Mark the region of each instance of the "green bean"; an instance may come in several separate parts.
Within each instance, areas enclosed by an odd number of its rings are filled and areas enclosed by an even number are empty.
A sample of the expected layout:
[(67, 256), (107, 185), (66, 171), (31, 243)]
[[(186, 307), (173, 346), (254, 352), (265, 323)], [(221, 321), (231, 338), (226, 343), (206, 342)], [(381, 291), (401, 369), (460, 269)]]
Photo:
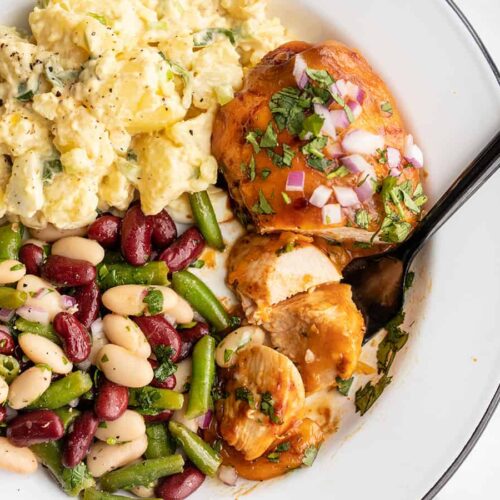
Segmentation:
[(46, 325), (36, 322), (32, 322), (20, 317), (15, 321), (15, 329), (21, 332), (27, 332), (42, 336), (46, 338), (59, 345), (63, 344), (62, 343), (60, 337), (56, 334), (51, 324)]
[(70, 496), (78, 496), (81, 491), (87, 488), (90, 488), (95, 485), (95, 481), (89, 474), (86, 466), (83, 462), (74, 468), (65, 468), (62, 464), (61, 458), (62, 454), (62, 440), (49, 442), (34, 445), (30, 448), (39, 459), (43, 465), (47, 467), (62, 487), (66, 494)]
[(24, 229), (22, 225), (18, 223), (12, 223), (0, 227), (0, 260), (18, 259), (19, 250), (21, 245)]
[(171, 434), (180, 444), (188, 457), (200, 471), (209, 476), (214, 476), (222, 462), (220, 455), (207, 443), (195, 433), (191, 431), (181, 424), (170, 420), (169, 425), (169, 430)]
[(101, 264), (98, 271), (99, 281), (99, 287), (104, 290), (121, 285), (131, 284), (154, 285), (168, 285), (168, 265), (163, 261), (151, 262), (139, 267), (135, 267), (126, 263), (105, 264)]
[(172, 455), (170, 456), (142, 461), (105, 474), (101, 477), (100, 482), (102, 488), (106, 491), (112, 492), (121, 489), (126, 489), (138, 486), (146, 486), (163, 477), (179, 473), (183, 471), (184, 461), (181, 455)]
[(17, 290), (13, 288), (1, 286), (0, 289), (0, 308), (9, 309), (16, 309), (22, 306), (26, 301), (28, 296), (26, 292)]
[(81, 396), (91, 389), (92, 385), (91, 377), (88, 374), (81, 371), (75, 371), (60, 379), (52, 383), (46, 391), (33, 403), (29, 407), (29, 409), (56, 409), (66, 405), (71, 401)]
[(214, 382), (215, 374), (215, 339), (207, 334), (197, 342), (194, 348), (192, 358), (192, 373), (186, 417), (192, 419), (200, 416), (206, 413), (212, 405), (211, 390)]
[(129, 405), (135, 407), (151, 410), (177, 410), (182, 408), (184, 399), (183, 395), (174, 391), (166, 389), (155, 388), (147, 385), (146, 387), (129, 390)]
[[(125, 497), (120, 495), (116, 495), (100, 491), (94, 488), (90, 488), (85, 490), (83, 497), (83, 500), (111, 500), (130, 499), (130, 497)], [(156, 498), (145, 498), (142, 500), (163, 500)]]
[(220, 251), (223, 251), (225, 247), (220, 228), (209, 196), (206, 190), (202, 192), (194, 193), (189, 195), (190, 202), (194, 218), (198, 227), (209, 246), (210, 246)]
[(146, 426), (146, 433), (148, 441), (148, 446), (145, 453), (146, 459), (154, 459), (169, 456), (174, 453), (175, 449), (172, 445), (166, 426), (162, 423), (151, 423)]
[(191, 304), (195, 310), (199, 312), (218, 332), (222, 331), (230, 327), (230, 320), (229, 316), (221, 303), (209, 288), (197, 277), (188, 271), (181, 271), (173, 274), (172, 279), (172, 285), (175, 291)]
[(75, 408), (70, 407), (66, 406), (53, 410), (61, 419), (63, 423), (64, 429), (67, 430), (81, 413), (80, 411)]
[(117, 251), (107, 250), (104, 257), (103, 262), (105, 264), (112, 264), (121, 263), (125, 262), (125, 260), (120, 252)]
[(0, 354), (0, 375), (9, 385), (13, 381), (20, 371), (20, 367), (18, 362), (15, 357)]

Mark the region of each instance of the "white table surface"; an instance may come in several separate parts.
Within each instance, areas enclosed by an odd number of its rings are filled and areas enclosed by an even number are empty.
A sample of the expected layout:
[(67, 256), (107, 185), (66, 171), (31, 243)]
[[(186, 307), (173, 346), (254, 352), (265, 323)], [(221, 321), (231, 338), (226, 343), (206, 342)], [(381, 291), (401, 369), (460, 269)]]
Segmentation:
[[(481, 438), (461, 467), (436, 497), (436, 500), (500, 500), (500, 407), (493, 417)], [(455, 0), (469, 19), (480, 35), (495, 61), (500, 67), (500, 0)]]

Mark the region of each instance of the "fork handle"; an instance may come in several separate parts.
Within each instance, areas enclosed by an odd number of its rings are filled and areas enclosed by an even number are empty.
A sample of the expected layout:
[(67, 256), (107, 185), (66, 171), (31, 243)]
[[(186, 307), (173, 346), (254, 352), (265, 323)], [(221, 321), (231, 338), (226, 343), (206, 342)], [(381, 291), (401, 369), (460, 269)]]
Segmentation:
[(401, 245), (397, 252), (405, 261), (411, 261), (422, 247), (472, 196), (500, 167), (500, 130), (489, 143), (446, 192), (442, 196), (423, 219), (406, 242)]

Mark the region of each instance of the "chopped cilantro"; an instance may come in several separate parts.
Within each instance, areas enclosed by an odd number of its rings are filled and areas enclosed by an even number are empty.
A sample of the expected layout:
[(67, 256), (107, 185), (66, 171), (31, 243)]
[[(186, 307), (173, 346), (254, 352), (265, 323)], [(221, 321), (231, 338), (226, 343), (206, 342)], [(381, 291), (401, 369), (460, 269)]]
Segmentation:
[(351, 172), (343, 165), (342, 165), (331, 172), (327, 175), (327, 179), (340, 178), (347, 176)]
[(321, 87), (330, 87), (334, 82), (334, 81), (330, 74), (325, 70), (316, 70), (308, 68), (306, 72), (310, 79), (320, 84)]
[(263, 180), (266, 180), (269, 176), (271, 174), (271, 170), (269, 169), (263, 169), (261, 173), (261, 176)]
[(170, 346), (162, 345), (158, 345), (154, 350), (155, 355), (160, 365), (155, 369), (154, 373), (155, 377), (158, 381), (163, 382), (177, 371), (177, 365), (173, 363), (172, 358), (175, 353), (174, 349)]
[(224, 362), (227, 363), (229, 362), (232, 357), (234, 353), (234, 350), (229, 349), (225, 349), (224, 352)]
[(143, 387), (142, 389), (133, 389), (133, 396), (135, 400), (136, 405), (140, 408), (146, 410), (150, 410), (154, 409), (155, 403), (161, 399), (161, 395), (158, 389), (151, 387)]
[(302, 459), (302, 464), (308, 467), (312, 466), (316, 458), (318, 451), (317, 447), (313, 445), (310, 445), (305, 451), (304, 455)]
[(34, 96), (34, 91), (29, 89), (28, 90), (27, 82), (22, 82), (18, 87), (18, 94), (16, 97), (17, 100), (21, 102), (28, 102), (32, 100)]
[(42, 178), (44, 183), (51, 182), (56, 174), (62, 172), (63, 169), (61, 161), (58, 159), (54, 159), (52, 160), (48, 160), (44, 161), (43, 166), (43, 171)]
[(258, 203), (255, 204), (252, 208), (253, 212), (258, 214), (271, 215), (275, 213), (274, 209), (272, 207), (266, 198), (262, 190), (260, 188), (259, 190), (259, 198)]
[(98, 425), (99, 428), (104, 428), (105, 430), (108, 426), (106, 422), (105, 421), (101, 421)]
[(337, 376), (336, 379), (337, 386), (337, 390), (341, 395), (346, 396), (347, 396), (352, 385), (354, 378), (352, 377), (346, 380), (343, 379)]
[(383, 164), (387, 164), (388, 159), (387, 156), (387, 149), (380, 149), (380, 148), (375, 151), (379, 154), (378, 163)]
[(201, 259), (197, 259), (196, 261), (192, 262), (189, 266), (189, 267), (197, 269), (203, 268), (205, 265), (205, 261)]
[(105, 363), (109, 361), (109, 359), (107, 355), (105, 354), (106, 355), (102, 356), (101, 361), (103, 363)]
[(291, 252), (296, 247), (296, 243), (295, 241), (291, 241), (276, 251), (276, 255), (280, 255)]
[(271, 453), (267, 455), (267, 459), (271, 462), (275, 463), (279, 463), (280, 459), (282, 453), (290, 450), (290, 442), (286, 441), (277, 445), (276, 447)]
[(355, 402), (356, 412), (359, 412), (362, 416), (370, 409), (386, 388), (391, 382), (392, 378), (384, 375), (374, 384), (370, 381), (364, 387), (357, 389), (355, 396)]
[(289, 196), (286, 192), (282, 192), (281, 194), (284, 201), (287, 205), (291, 204), (292, 202), (292, 201)]
[(408, 291), (413, 285), (415, 277), (415, 273), (413, 271), (409, 271), (406, 276), (405, 281), (404, 287), (405, 291)]
[(234, 329), (239, 327), (241, 324), (241, 318), (237, 316), (231, 316), (230, 319), (229, 324), (230, 322), (230, 328)]
[(299, 137), (304, 140), (310, 133), (314, 137), (319, 136), (324, 124), (325, 119), (319, 115), (315, 114), (312, 114), (305, 119), (303, 123), (303, 128)]
[(263, 414), (268, 416), (272, 423), (280, 425), (282, 422), (275, 413), (274, 402), (271, 392), (266, 392), (261, 395), (260, 409)]
[(267, 127), (261, 139), (260, 144), (260, 148), (273, 148), (278, 146), (278, 140), (276, 131), (274, 129), (272, 122), (270, 122)]
[(328, 139), (324, 136), (315, 138), (307, 144), (302, 147), (302, 153), (307, 156), (311, 155), (315, 156), (319, 158), (324, 158), (323, 152), (321, 151), (327, 144)]
[(261, 149), (258, 140), (261, 137), (262, 133), (258, 131), (250, 131), (246, 136), (246, 141), (252, 145), (256, 154), (258, 154), (259, 153)]
[(205, 47), (215, 42), (217, 35), (223, 35), (228, 38), (232, 45), (235, 45), (236, 41), (235, 36), (235, 32), (231, 30), (223, 28), (210, 28), (205, 30), (197, 32), (193, 36), (194, 47), (200, 48), (201, 47)]
[(236, 400), (240, 400), (245, 401), (250, 405), (248, 406), (254, 406), (255, 401), (252, 392), (247, 387), (243, 386), (235, 389), (235, 396)]
[(366, 210), (362, 209), (356, 212), (355, 217), (355, 221), (356, 225), (363, 229), (368, 229), (368, 228), (370, 221), (370, 216)]
[(163, 295), (161, 291), (157, 289), (153, 288), (149, 288), (146, 296), (144, 297), (143, 302), (148, 306), (148, 310), (151, 315), (155, 315), (161, 313), (163, 309)]
[(393, 109), (391, 104), (389, 101), (385, 101), (381, 103), (380, 108), (383, 112), (387, 113), (392, 116), (393, 113)]
[(270, 149), (267, 149), (267, 153), (270, 158), (277, 167), (281, 168), (286, 167), (290, 167), (295, 156), (294, 150), (287, 144), (283, 144), (283, 156), (282, 156)]
[(274, 94), (271, 99), (269, 106), (271, 111), (280, 131), (287, 129), (293, 135), (299, 135), (302, 130), (303, 122), (305, 118), (305, 110), (309, 109), (311, 105), (311, 100), (307, 95), (302, 93), (297, 87), (287, 87)]
[(256, 166), (254, 156), (252, 155), (248, 166), (247, 175), (250, 181), (254, 182), (256, 175)]

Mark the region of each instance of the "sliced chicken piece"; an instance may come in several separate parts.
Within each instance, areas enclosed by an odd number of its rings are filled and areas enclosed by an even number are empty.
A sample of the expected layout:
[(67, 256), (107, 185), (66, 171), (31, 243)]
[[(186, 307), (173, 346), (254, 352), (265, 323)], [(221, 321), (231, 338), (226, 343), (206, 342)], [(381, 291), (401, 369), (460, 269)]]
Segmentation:
[(241, 477), (251, 480), (260, 481), (276, 477), (308, 464), (312, 460), (324, 439), (324, 435), (319, 426), (313, 420), (306, 418), (296, 422), (292, 428), (271, 445), (261, 458), (251, 461), (244, 460), (243, 454), (224, 444), (221, 453), (224, 463), (233, 466)]
[(312, 291), (297, 295), (273, 307), (268, 321), (262, 326), (270, 332), (271, 343), (274, 347), (296, 363), (302, 376), (307, 393), (313, 393), (323, 388), (335, 385), (336, 376), (346, 380), (351, 377), (356, 367), (360, 355), (365, 326), (363, 318), (352, 299), (351, 289), (349, 285), (333, 283), (320, 286)]
[(341, 275), (336, 267), (324, 252), (312, 244), (311, 238), (291, 233), (283, 233), (279, 235), (260, 236), (255, 234), (247, 234), (236, 243), (231, 252), (228, 263), (228, 284), (234, 287), (240, 297), (247, 316), (253, 321), (258, 323), (269, 316), (270, 307), (294, 295), (308, 290), (313, 287), (326, 283), (340, 281)]
[(219, 431), (226, 442), (242, 453), (246, 460), (253, 460), (261, 456), (279, 436), (283, 435), (296, 421), (304, 404), (305, 396), (303, 383), (297, 368), (287, 357), (268, 347), (261, 345), (255, 345), (240, 352), (234, 367), (225, 373), (225, 391), (227, 395), (218, 411)]

